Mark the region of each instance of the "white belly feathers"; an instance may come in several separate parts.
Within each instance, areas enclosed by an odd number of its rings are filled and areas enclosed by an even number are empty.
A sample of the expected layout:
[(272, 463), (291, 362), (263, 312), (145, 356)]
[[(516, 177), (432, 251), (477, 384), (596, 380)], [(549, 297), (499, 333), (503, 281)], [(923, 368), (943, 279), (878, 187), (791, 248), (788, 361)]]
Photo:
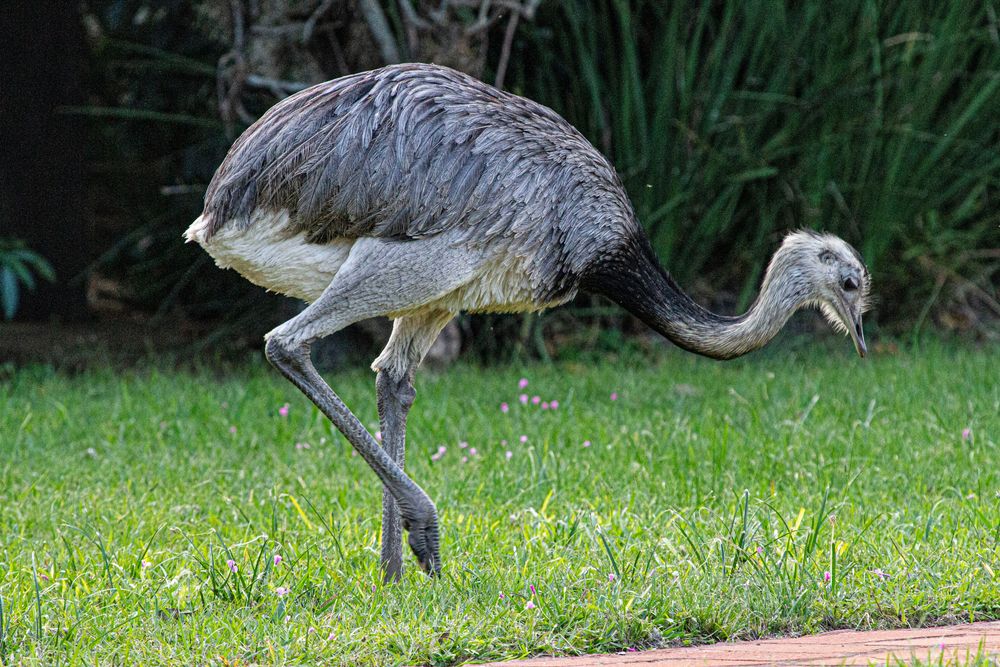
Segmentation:
[(323, 244), (308, 243), (303, 232), (290, 237), (286, 230), (288, 222), (288, 211), (277, 213), (259, 213), (254, 215), (251, 224), (243, 230), (227, 223), (210, 238), (205, 240), (206, 221), (201, 216), (185, 231), (185, 239), (199, 243), (213, 258), (219, 267), (233, 269), (255, 284), (270, 290), (310, 302), (315, 301), (329, 284), (348, 256), (355, 241), (351, 239), (339, 239)]
[[(303, 233), (288, 236), (288, 211), (275, 213), (257, 211), (247, 227), (228, 223), (206, 239), (207, 222), (202, 215), (184, 233), (186, 240), (198, 242), (221, 268), (232, 268), (255, 284), (273, 291), (310, 302), (317, 300), (346, 261), (357, 243), (381, 243), (376, 239), (337, 239), (324, 243), (308, 243)], [(553, 303), (537, 303), (523, 258), (510, 255), (491, 258), (481, 250), (472, 250), (450, 244), (442, 238), (409, 241), (407, 250), (410, 256), (398, 256), (399, 245), (387, 251), (382, 260), (399, 268), (408, 261), (415, 261), (414, 272), (427, 271), (426, 262), (434, 262), (443, 273), (451, 266), (464, 266), (461, 275), (438, 275), (445, 291), (430, 302), (411, 310), (437, 309), (452, 312), (517, 312), (536, 311), (568, 301), (572, 295)], [(448, 262), (443, 254), (453, 259), (460, 255), (461, 261)], [(402, 315), (408, 311), (389, 312), (390, 317)], [(359, 246), (363, 255), (370, 247)]]

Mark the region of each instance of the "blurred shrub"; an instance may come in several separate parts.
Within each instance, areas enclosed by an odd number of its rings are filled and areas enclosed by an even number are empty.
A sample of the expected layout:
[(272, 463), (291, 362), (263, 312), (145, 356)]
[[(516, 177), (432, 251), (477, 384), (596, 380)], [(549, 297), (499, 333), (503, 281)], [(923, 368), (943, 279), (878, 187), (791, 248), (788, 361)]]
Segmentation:
[(799, 3), (788, 0), (665, 3), (654, 0), (545, 3), (515, 47), (514, 91), (544, 102), (563, 114), (614, 161), (664, 263), (686, 285), (733, 289), (741, 309), (751, 302), (770, 254), (785, 232), (802, 226), (840, 234), (860, 250), (873, 271), (878, 323), (899, 330), (919, 326), (932, 310), (941, 324), (983, 328), (1000, 315), (996, 276), (1000, 266), (1000, 116), (1000, 43), (997, 17), (990, 3), (886, 2)]
[[(697, 296), (722, 309), (745, 308), (753, 298), (768, 258), (784, 233), (800, 226), (836, 232), (858, 247), (873, 270), (877, 310), (869, 322), (896, 331), (911, 331), (931, 323), (997, 335), (1000, 207), (1000, 43), (997, 18), (990, 3), (886, 2), (801, 3), (784, 0), (665, 2), (654, 0), (544, 0), (533, 17), (516, 26), (504, 87), (552, 106), (589, 137), (616, 165), (665, 265)], [(379, 64), (380, 51), (358, 2), (229, 2), (222, 0), (89, 0), (85, 14), (93, 49), (92, 106), (76, 111), (100, 118), (91, 150), (92, 200), (106, 249), (98, 268), (133, 283), (138, 306), (160, 314), (178, 310), (194, 318), (221, 318), (244, 333), (272, 325), (276, 303), (233, 273), (217, 271), (203, 252), (181, 243), (180, 233), (200, 211), (201, 194), (235, 134), (298, 83), (308, 83)], [(504, 55), (506, 20), (501, 16), (458, 51), (447, 38), (482, 18), (468, 2), (453, 2), (452, 23), (432, 34), (406, 20), (402, 8), (416, 7), (426, 25), (430, 4), (380, 0), (387, 26), (402, 57), (464, 61), (491, 82)], [(586, 340), (597, 340), (595, 322), (619, 327), (624, 320), (585, 298), (578, 306), (528, 320), (490, 315), (464, 324), (471, 335), (483, 357), (507, 356), (514, 347), (545, 355), (545, 340), (584, 330)], [(241, 7), (244, 44), (239, 47), (231, 10)], [(258, 77), (233, 78), (240, 66)]]
[(20, 240), (0, 238), (0, 306), (5, 320), (12, 320), (17, 311), (22, 288), (34, 290), (37, 276), (51, 282), (55, 280), (55, 273), (50, 263), (39, 254), (31, 250)]

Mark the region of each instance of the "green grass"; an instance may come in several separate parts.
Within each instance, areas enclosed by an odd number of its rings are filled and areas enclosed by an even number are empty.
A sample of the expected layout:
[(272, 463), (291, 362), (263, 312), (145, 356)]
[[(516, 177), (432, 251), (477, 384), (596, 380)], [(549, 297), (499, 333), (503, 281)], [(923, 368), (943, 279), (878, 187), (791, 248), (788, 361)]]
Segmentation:
[[(227, 372), (90, 371), (69, 377), (41, 367), (11, 372), (0, 387), (0, 651), (2, 664), (204, 664), (222, 659), (244, 663), (445, 664), (551, 653), (571, 654), (852, 627), (867, 628), (1000, 618), (1000, 400), (995, 347), (976, 350), (933, 345), (858, 361), (841, 340), (834, 347), (770, 351), (726, 365), (668, 351), (655, 362), (633, 361), (502, 368), (456, 367), (442, 374), (422, 372), (410, 425), (408, 469), (438, 503), (443, 529), (444, 576), (435, 582), (417, 571), (408, 553), (405, 579), (397, 586), (380, 586), (377, 565), (381, 488), (363, 463), (297, 391), (261, 363)], [(372, 374), (354, 370), (332, 378), (334, 386), (367, 424), (376, 424)], [(527, 394), (560, 401), (557, 411), (519, 405), (517, 381), (528, 377)], [(478, 453), (461, 463), (463, 440)], [(430, 461), (440, 444), (448, 447), (442, 460)]]
[(950, 650), (925, 653), (925, 658), (916, 653), (906, 656), (894, 656), (886, 660), (885, 667), (998, 667), (1000, 660), (997, 655), (987, 650), (984, 645), (980, 644), (975, 651), (969, 650)]

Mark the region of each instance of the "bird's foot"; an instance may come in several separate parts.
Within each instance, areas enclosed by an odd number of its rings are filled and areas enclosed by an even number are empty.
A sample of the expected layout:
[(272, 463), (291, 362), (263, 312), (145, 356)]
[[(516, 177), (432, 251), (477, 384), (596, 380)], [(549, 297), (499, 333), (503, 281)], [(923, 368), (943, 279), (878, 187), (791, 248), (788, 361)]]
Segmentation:
[(441, 568), (438, 525), (436, 511), (431, 508), (431, 511), (418, 516), (403, 516), (403, 527), (408, 533), (408, 543), (416, 558), (421, 568), (431, 576), (439, 575)]

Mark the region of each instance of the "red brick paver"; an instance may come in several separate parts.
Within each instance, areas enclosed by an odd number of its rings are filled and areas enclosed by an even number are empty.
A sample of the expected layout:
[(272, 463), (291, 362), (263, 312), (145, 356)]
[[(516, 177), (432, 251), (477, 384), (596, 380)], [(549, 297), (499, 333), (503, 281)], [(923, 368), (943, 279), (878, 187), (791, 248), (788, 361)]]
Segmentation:
[(982, 622), (947, 627), (861, 632), (845, 630), (801, 637), (739, 642), (729, 642), (700, 646), (672, 648), (612, 655), (596, 655), (562, 658), (546, 657), (492, 664), (505, 667), (596, 667), (600, 666), (659, 667), (690, 667), (712, 665), (727, 667), (746, 667), (762, 665), (795, 665), (824, 666), (886, 664), (890, 657), (906, 660), (916, 657), (926, 661), (930, 658), (936, 661), (943, 651), (946, 659), (964, 662), (966, 656), (975, 656), (982, 644), (985, 652), (993, 656), (1000, 656), (1000, 622)]

